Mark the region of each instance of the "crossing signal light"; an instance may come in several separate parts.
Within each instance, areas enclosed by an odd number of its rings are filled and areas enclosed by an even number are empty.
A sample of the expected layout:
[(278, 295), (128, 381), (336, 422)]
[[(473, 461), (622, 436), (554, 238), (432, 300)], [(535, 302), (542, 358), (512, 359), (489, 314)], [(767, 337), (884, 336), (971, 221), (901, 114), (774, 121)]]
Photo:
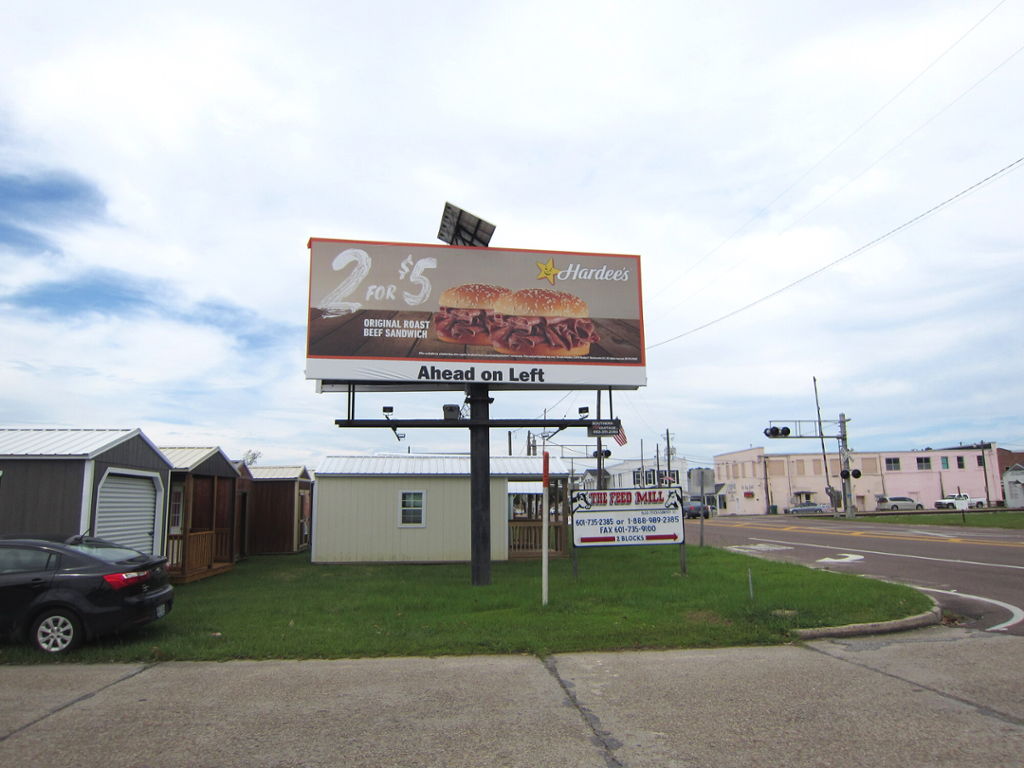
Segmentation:
[(764, 430), (765, 436), (771, 438), (788, 437), (791, 433), (790, 427), (780, 427), (772, 426)]
[(845, 469), (841, 471), (840, 475), (842, 479), (847, 479), (852, 478), (856, 479), (861, 477), (862, 475), (861, 471), (857, 469), (852, 470), (845, 470)]

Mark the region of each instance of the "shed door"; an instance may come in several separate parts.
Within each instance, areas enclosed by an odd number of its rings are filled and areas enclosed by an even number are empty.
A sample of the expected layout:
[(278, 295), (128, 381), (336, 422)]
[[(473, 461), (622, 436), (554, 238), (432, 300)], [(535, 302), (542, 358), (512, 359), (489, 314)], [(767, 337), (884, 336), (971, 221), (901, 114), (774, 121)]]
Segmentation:
[(111, 474), (105, 478), (99, 492), (97, 508), (95, 536), (150, 554), (154, 551), (154, 531), (156, 515), (156, 488), (151, 478)]

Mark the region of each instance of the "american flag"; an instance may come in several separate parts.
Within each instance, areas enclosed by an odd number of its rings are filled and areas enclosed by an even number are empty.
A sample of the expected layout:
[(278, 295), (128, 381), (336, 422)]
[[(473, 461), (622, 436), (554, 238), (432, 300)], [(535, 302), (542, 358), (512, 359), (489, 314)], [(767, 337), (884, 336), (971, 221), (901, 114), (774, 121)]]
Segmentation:
[(623, 428), (622, 428), (620, 424), (620, 428), (618, 432), (614, 437), (614, 439), (619, 446), (624, 446), (627, 442), (627, 438)]

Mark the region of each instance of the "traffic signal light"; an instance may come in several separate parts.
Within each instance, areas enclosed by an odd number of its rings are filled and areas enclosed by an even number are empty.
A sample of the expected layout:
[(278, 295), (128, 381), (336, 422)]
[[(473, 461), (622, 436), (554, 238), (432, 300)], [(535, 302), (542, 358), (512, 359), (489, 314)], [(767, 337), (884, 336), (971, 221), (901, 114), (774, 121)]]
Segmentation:
[(857, 469), (852, 470), (845, 470), (845, 469), (841, 471), (840, 475), (842, 479), (847, 479), (852, 478), (856, 479), (861, 477), (862, 475), (861, 471)]
[(792, 433), (789, 427), (781, 427), (772, 426), (764, 430), (765, 436), (771, 438), (788, 437)]
[[(600, 452), (600, 456), (604, 458), (609, 458), (611, 455), (611, 450), (605, 449)], [(599, 452), (595, 450), (592, 454), (593, 458), (599, 458)]]

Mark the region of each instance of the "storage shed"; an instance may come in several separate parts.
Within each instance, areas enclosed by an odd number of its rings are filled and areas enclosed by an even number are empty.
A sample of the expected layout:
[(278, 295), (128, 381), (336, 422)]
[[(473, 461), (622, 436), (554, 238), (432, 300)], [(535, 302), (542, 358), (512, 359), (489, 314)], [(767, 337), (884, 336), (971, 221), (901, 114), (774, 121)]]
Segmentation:
[(270, 554), (291, 553), (308, 549), (311, 517), (313, 481), (305, 466), (250, 466), (253, 479), (249, 523), (249, 553), (254, 554)]
[[(315, 473), (311, 560), (317, 563), (359, 562), (468, 562), (472, 559), (470, 456), (396, 454), (380, 456), (337, 456), (324, 458)], [(491, 560), (505, 560), (539, 546), (542, 521), (509, 520), (509, 482), (540, 481), (543, 475), (542, 457), (491, 457), (490, 500)], [(565, 516), (551, 517), (551, 553), (566, 553)], [(550, 478), (564, 486), (570, 473), (560, 458), (550, 458)], [(537, 535), (526, 535), (525, 526), (534, 525)]]
[(49, 533), (90, 534), (151, 554), (163, 555), (165, 551), (164, 523), (171, 462), (139, 429), (0, 429), (0, 534)]
[(1004, 493), (1005, 504), (1007, 508), (1018, 509), (1024, 508), (1024, 465), (1016, 464), (1004, 471), (1002, 478)]
[(173, 583), (187, 583), (233, 569), (234, 562), (240, 557), (241, 521), (237, 512), (236, 488), (240, 476), (239, 472), (219, 447), (161, 447), (162, 451), (173, 465), (170, 481), (170, 501), (168, 511), (168, 567)]

